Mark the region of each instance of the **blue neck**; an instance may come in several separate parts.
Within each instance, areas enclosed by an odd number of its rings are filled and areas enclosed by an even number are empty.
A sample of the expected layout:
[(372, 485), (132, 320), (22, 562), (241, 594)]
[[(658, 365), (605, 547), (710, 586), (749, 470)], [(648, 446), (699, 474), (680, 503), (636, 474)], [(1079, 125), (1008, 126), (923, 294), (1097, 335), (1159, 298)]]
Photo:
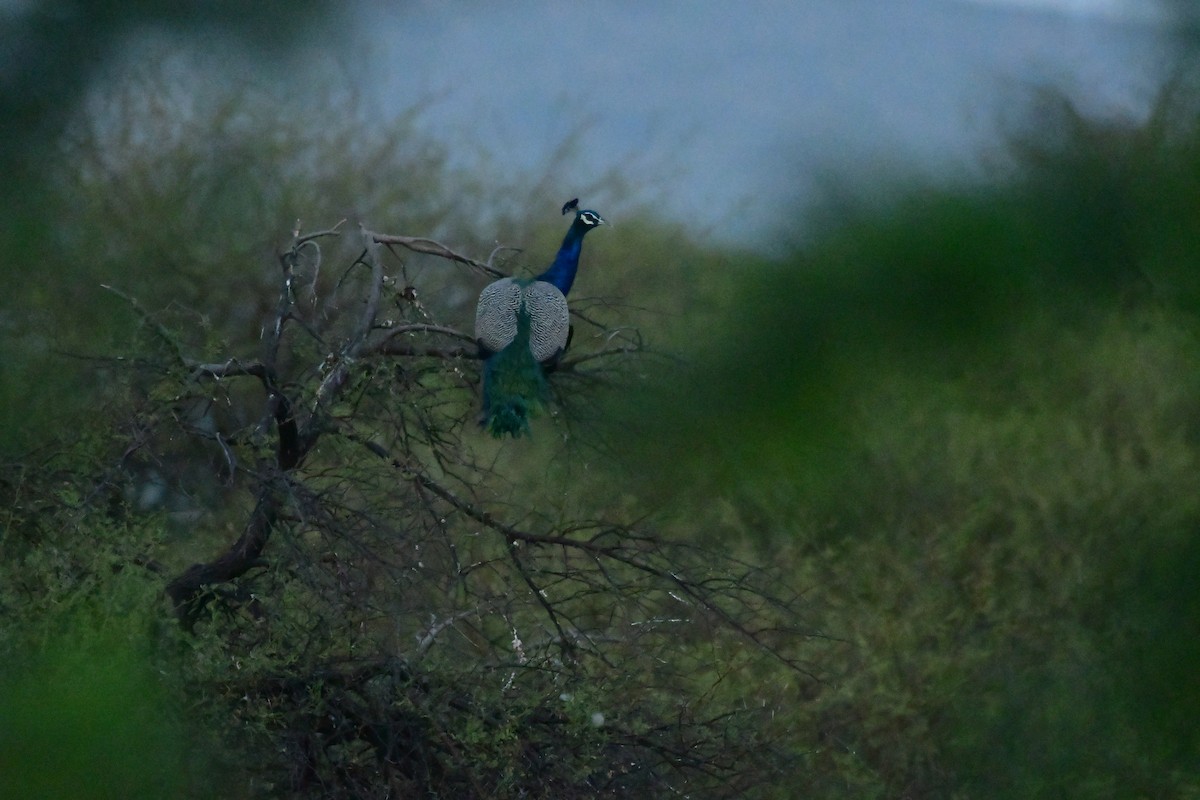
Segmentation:
[(535, 279), (545, 281), (555, 285), (565, 296), (569, 293), (577, 272), (583, 239), (590, 226), (580, 221), (577, 217), (569, 229), (553, 262), (548, 269)]

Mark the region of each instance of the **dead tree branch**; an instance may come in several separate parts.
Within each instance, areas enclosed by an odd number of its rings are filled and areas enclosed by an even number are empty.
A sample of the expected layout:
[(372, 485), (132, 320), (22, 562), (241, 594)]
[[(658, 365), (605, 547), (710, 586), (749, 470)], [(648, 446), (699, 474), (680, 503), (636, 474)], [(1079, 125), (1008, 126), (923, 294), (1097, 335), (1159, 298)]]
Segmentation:
[[(419, 503), (431, 504), (430, 513), (444, 525), (447, 508), (505, 538), (510, 576), (524, 583), (543, 611), (556, 641), (569, 650), (579, 641), (601, 641), (584, 632), (547, 592), (548, 588), (577, 586), (582, 598), (597, 590), (571, 573), (558, 574), (544, 563), (545, 547), (582, 554), (608, 583), (603, 592), (621, 593), (621, 580), (606, 570), (617, 564), (651, 578), (666, 592), (675, 591), (736, 627), (736, 616), (723, 610), (720, 593), (672, 572), (662, 544), (629, 528), (602, 524), (569, 526), (559, 532), (527, 530), (507, 523), (472, 498), (460, 496), (434, 475), (467, 474), (458, 480), (468, 487), (486, 467), (465, 463), (456, 430), (434, 416), (446, 402), (429, 395), (419, 403), (404, 393), (440, 391), (429, 386), (459, 386), (462, 377), (427, 365), (389, 369), (372, 357), (408, 356), (450, 360), (476, 356), (473, 337), (455, 328), (434, 322), (425, 308), (414, 305), (407, 321), (381, 323), (387, 279), (380, 249), (394, 245), (467, 265), (493, 276), (499, 271), (426, 238), (377, 234), (360, 225), (361, 250), (354, 262), (368, 273), (342, 279), (361, 299), (349, 316), (340, 343), (322, 350), (321, 363), (302, 367), (297, 380), (293, 323), (304, 327), (292, 286), (303, 249), (314, 248), (317, 237), (338, 235), (338, 228), (302, 236), (297, 225), (289, 248), (279, 255), (280, 281), (272, 316), (264, 329), (262, 358), (200, 361), (175, 350), (191, 381), (252, 377), (261, 382), (267, 393), (257, 436), (272, 433), (274, 456), (238, 459), (228, 446), (254, 442), (217, 437), (225, 464), (255, 479), (255, 506), (239, 538), (210, 561), (190, 565), (166, 589), (184, 626), (193, 626), (211, 597), (213, 585), (235, 581), (262, 562), (263, 552), (278, 526), (299, 523), (330, 529), (358, 518), (366, 531), (379, 525), (369, 514), (324, 498), (306, 485), (300, 470), (326, 433), (335, 432), (358, 442), (401, 473)], [(564, 361), (566, 369), (597, 359), (616, 358), (643, 349), (636, 331), (605, 331), (607, 348)], [(385, 415), (377, 427), (358, 410), (352, 424), (336, 415), (357, 407), (382, 387), (387, 380), (392, 387), (381, 401), (408, 410)], [(395, 439), (398, 456), (376, 439), (381, 435)], [(431, 345), (439, 337), (462, 342), (462, 346)], [(496, 552), (480, 563), (495, 565)], [(170, 342), (166, 329), (157, 334)]]
[(484, 274), (494, 277), (505, 277), (505, 273), (487, 264), (457, 253), (439, 242), (426, 238), (384, 234), (373, 234), (374, 243), (389, 245), (400, 245), (414, 252), (436, 256), (467, 265)]

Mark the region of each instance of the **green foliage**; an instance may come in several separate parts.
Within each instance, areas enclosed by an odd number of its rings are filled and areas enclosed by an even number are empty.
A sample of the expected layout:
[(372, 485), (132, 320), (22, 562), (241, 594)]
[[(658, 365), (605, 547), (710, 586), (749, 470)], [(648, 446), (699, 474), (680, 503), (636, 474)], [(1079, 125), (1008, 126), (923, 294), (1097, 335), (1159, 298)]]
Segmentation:
[(805, 621), (836, 640), (811, 663), (825, 682), (796, 705), (793, 733), (802, 764), (787, 791), (795, 797), (1183, 797), (1200, 793), (1200, 740), (1193, 725), (1200, 703), (1194, 672), (1200, 664), (1197, 565), (1200, 353), (1194, 285), (1197, 259), (1200, 121), (1176, 86), (1147, 124), (1096, 122), (1047, 97), (1030, 131), (1016, 139), (1011, 172), (999, 185), (902, 191), (885, 204), (846, 217), (791, 258), (753, 275), (732, 274), (728, 316), (647, 423), (658, 434), (647, 460), (672, 478), (647, 483), (683, 494), (717, 524), (707, 526), (714, 540), (743, 542), (787, 567), (810, 604)]
[[(1178, 317), (1116, 318), (1073, 336), (1058, 329), (1056, 342), (1039, 335), (1021, 341), (1042, 349), (1019, 373), (1012, 385), (968, 393), (954, 402), (913, 393), (900, 404), (889, 393), (885, 406), (872, 406), (864, 482), (878, 494), (815, 557), (815, 573), (876, 615), (827, 625), (826, 630), (852, 630), (864, 664), (843, 696), (874, 698), (873, 724), (891, 710), (895, 720), (877, 733), (842, 716), (849, 728), (866, 728), (853, 737), (890, 789), (923, 785), (936, 795), (958, 786), (977, 796), (1047, 797), (1073, 793), (1104, 797), (1120, 787), (1145, 796), (1171, 796), (1196, 778), (1171, 773), (1194, 758), (1196, 742), (1192, 734), (1172, 735), (1173, 757), (1154, 743), (1164, 729), (1178, 731), (1194, 711), (1195, 691), (1130, 654), (1144, 650), (1190, 648), (1194, 618), (1173, 613), (1170, 605), (1156, 605), (1154, 615), (1173, 629), (1157, 647), (1137, 629), (1147, 594), (1194, 595), (1194, 579), (1131, 585), (1145, 549), (1186, 557), (1200, 509), (1190, 498), (1196, 463), (1195, 441), (1183, 425), (1196, 411), (1195, 379), (1180, 368), (1200, 355), (1194, 343), (1178, 339)], [(1177, 703), (1170, 715), (1149, 716), (1149, 698)], [(988, 375), (970, 374), (967, 379), (987, 387)]]
[(153, 572), (152, 549), (161, 543), (161, 520), (131, 521), (118, 485), (101, 469), (107, 436), (89, 436), (63, 447), (52, 462), (6, 470), (0, 480), (6, 513), (0, 533), (0, 635), (0, 793), (7, 797), (70, 797), (97, 798), (214, 796), (215, 782), (205, 775), (212, 762), (207, 738), (186, 723), (182, 697), (184, 682), (171, 650), (179, 635), (162, 617), (161, 583)]
[(798, 473), (828, 470), (851, 433), (843, 401), (891, 374), (915, 373), (951, 377), (967, 366), (992, 357), (992, 347), (1045, 314), (1062, 322), (1114, 304), (1158, 302), (1197, 313), (1196, 264), (1200, 259), (1196, 198), (1200, 196), (1200, 148), (1196, 146), (1197, 110), (1183, 84), (1165, 88), (1154, 116), (1145, 124), (1088, 120), (1062, 98), (1047, 94), (1026, 129), (1013, 135), (1012, 163), (1001, 180), (981, 186), (874, 186), (871, 204), (845, 201), (811, 213), (811, 227), (823, 231), (791, 257), (713, 277), (731, 310), (719, 335), (703, 339), (709, 320), (691, 330), (692, 341), (708, 341), (709, 354), (681, 375), (689, 402), (681, 403), (674, 385), (639, 432), (653, 431), (644, 458), (693, 453), (703, 474), (720, 479), (769, 462)]
[(107, 641), (83, 622), (64, 622), (64, 630), (40, 651), (16, 650), (21, 666), (8, 668), (0, 686), (0, 788), (7, 797), (74, 798), (118, 798), (182, 796), (202, 785), (187, 769), (186, 741), (178, 721), (179, 710), (150, 670), (146, 654), (133, 649), (127, 641), (128, 631), (111, 632)]
[[(490, 180), (449, 169), (446, 148), (420, 138), (406, 120), (383, 132), (338, 91), (320, 89), (322, 119), (249, 88), (234, 97), (151, 68), (113, 75), (107, 105), (88, 99), (35, 200), (56, 224), (56, 248), (20, 224), (4, 244), (40, 266), (20, 289), (15, 342), (2, 365), (10, 428), (43, 445), (1, 474), (0, 621), (0, 793), (17, 796), (584, 797), (606, 796), (917, 797), (1200, 797), (1198, 588), (1200, 345), (1196, 337), (1200, 127), (1182, 88), (1171, 88), (1148, 124), (1096, 123), (1048, 94), (996, 185), (885, 191), (886, 201), (811, 215), (819, 234), (786, 260), (722, 250), (648, 214), (592, 236), (571, 307), (583, 314), (542, 435), (514, 450), (474, 431), (475, 364), (420, 350), (425, 330), (466, 318), (476, 287), (442, 261), (411, 255), (362, 266), (360, 239), (323, 237), (288, 251), (293, 219), (329, 225), (349, 213), (478, 251), (515, 226)], [(193, 564), (232, 560), (260, 518), (271, 535), (260, 553), (174, 610), (162, 596)], [(381, 289), (396, 352), (342, 359), (370, 289)], [(195, 366), (254, 363), (269, 320), (287, 327), (271, 380)], [(528, 266), (557, 243), (559, 219), (515, 237), (534, 246), (504, 267)], [(283, 429), (309, 421), (320, 444), (282, 468)], [(648, 359), (634, 321), (688, 360)], [(53, 351), (126, 356), (109, 360), (47, 367)], [(326, 407), (317, 402), (342, 368), (346, 387)], [(291, 293), (279, 299), (280, 264), (295, 270)], [(272, 389), (291, 399), (293, 417), (270, 407)], [(61, 409), (86, 409), (67, 429)], [(23, 392), (37, 378), (49, 396)]]

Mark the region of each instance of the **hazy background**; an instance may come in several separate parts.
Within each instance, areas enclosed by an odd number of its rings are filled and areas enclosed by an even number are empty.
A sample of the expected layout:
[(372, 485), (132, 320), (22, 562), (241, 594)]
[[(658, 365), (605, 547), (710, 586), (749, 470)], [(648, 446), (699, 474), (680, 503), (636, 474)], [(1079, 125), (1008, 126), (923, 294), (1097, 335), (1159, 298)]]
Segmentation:
[(977, 174), (1007, 115), (1022, 113), (1031, 86), (1054, 85), (1066, 89), (1087, 111), (1141, 114), (1178, 55), (1158, 4), (1078, 1), (1011, 2), (835, 0), (662, 3), (558, 3), (525, 0), (503, 4), (473, 3), (469, 12), (448, 13), (440, 3), (366, 4), (352, 19), (369, 66), (360, 83), (385, 114), (406, 110), (415, 100), (428, 100), (420, 126), (456, 146), (455, 156), (469, 163), (483, 150), (500, 168), (514, 172), (537, 171), (569, 135), (582, 132), (582, 150), (553, 177), (559, 194), (569, 194), (613, 166), (647, 178), (644, 190), (663, 200), (665, 211), (723, 239), (750, 241), (819, 189), (822, 174), (849, 167), (924, 169), (939, 175)]

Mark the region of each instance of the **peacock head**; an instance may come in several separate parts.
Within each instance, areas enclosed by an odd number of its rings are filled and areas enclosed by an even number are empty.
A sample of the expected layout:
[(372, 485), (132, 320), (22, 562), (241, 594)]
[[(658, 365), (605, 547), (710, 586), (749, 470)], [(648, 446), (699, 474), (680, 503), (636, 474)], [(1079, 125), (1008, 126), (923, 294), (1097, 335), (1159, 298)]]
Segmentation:
[(575, 212), (576, 222), (582, 225), (585, 231), (607, 223), (598, 212), (591, 210), (579, 208), (579, 198), (574, 198), (563, 205), (561, 213), (565, 215), (570, 212)]

